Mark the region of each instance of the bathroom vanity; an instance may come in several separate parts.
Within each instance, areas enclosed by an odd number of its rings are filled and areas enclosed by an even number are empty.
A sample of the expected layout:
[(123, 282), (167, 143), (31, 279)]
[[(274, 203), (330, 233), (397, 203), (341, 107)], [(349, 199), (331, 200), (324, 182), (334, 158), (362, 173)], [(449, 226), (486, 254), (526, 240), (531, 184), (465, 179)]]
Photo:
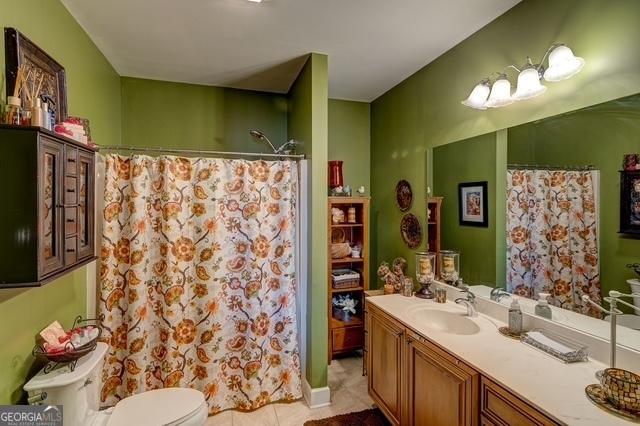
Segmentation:
[(607, 366), (595, 361), (565, 364), (519, 342), (500, 335), (496, 329), (505, 323), (481, 313), (475, 318), (466, 317), (466, 309), (451, 302), (439, 305), (433, 301), (395, 295), (367, 297), (365, 315), (368, 385), (369, 394), (393, 425), (554, 425), (563, 424), (602, 425), (629, 424), (591, 405), (584, 392), (585, 385), (596, 383), (595, 372)]

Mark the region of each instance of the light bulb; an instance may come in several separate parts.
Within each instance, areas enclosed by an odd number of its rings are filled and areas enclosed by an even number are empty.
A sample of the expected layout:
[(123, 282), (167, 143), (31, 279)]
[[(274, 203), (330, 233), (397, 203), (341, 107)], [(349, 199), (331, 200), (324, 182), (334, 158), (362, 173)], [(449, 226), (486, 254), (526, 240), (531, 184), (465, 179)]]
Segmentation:
[(483, 110), (487, 108), (485, 104), (486, 104), (490, 91), (489, 80), (485, 79), (476, 85), (470, 94), (468, 98), (461, 102), (464, 105), (472, 108), (477, 109)]
[(573, 52), (568, 46), (560, 45), (553, 49), (549, 55), (549, 68), (544, 73), (544, 80), (551, 82), (555, 82), (567, 79), (578, 73), (583, 67), (585, 63), (583, 58), (574, 56)]
[(495, 108), (505, 106), (510, 104), (514, 102), (511, 96), (511, 83), (503, 73), (494, 83), (491, 89), (488, 101), (486, 103), (487, 107)]
[(535, 69), (532, 65), (528, 65), (522, 70), (518, 76), (516, 93), (515, 91), (512, 99), (519, 100), (523, 100), (532, 98), (542, 94), (547, 90), (547, 87), (540, 83), (540, 77), (537, 69)]

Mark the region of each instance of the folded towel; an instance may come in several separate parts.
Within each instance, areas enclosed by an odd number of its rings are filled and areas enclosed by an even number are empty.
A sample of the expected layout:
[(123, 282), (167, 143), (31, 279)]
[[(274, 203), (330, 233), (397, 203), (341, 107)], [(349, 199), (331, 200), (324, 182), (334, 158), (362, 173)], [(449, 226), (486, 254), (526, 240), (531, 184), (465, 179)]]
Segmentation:
[(558, 352), (562, 354), (569, 354), (575, 352), (575, 350), (564, 345), (546, 336), (542, 333), (537, 331), (532, 331), (525, 334), (532, 339), (543, 345), (553, 349)]

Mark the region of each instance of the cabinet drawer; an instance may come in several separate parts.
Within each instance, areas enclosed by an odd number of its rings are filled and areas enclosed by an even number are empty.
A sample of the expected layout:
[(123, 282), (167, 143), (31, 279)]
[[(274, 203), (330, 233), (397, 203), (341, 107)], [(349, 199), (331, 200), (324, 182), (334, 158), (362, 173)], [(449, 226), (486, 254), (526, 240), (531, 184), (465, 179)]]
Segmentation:
[(511, 426), (509, 425), (536, 426), (558, 425), (558, 424), (530, 405), (517, 397), (503, 387), (482, 376), (481, 385), (481, 415), (493, 423), (485, 422), (489, 424)]
[(74, 208), (65, 208), (64, 221), (65, 236), (75, 235), (77, 232), (77, 208), (73, 207)]
[(66, 148), (66, 158), (65, 171), (66, 175), (71, 176), (77, 176), (77, 165), (78, 149), (74, 147), (68, 146)]
[(66, 176), (64, 182), (64, 201), (65, 205), (70, 206), (75, 206), (78, 204), (77, 193), (77, 177), (72, 177)]
[(342, 351), (362, 347), (364, 338), (363, 327), (358, 326), (356, 327), (352, 327), (333, 329), (332, 332), (332, 347), (333, 351)]
[(65, 265), (69, 265), (75, 263), (77, 260), (77, 236), (72, 236), (74, 237), (69, 237), (65, 239), (64, 249), (64, 253)]

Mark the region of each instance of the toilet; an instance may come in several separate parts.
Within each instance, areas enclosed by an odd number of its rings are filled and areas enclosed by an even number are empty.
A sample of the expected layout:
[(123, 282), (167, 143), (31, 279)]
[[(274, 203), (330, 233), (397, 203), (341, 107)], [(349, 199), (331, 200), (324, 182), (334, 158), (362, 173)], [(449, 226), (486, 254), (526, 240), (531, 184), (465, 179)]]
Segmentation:
[(66, 367), (58, 368), (48, 373), (42, 370), (23, 387), (28, 393), (30, 401), (38, 400), (41, 405), (63, 405), (63, 426), (154, 426), (163, 425), (200, 426), (205, 424), (208, 414), (208, 407), (203, 393), (197, 390), (185, 388), (169, 388), (149, 391), (126, 398), (117, 403), (114, 407), (100, 411), (99, 406), (102, 367), (108, 347), (105, 343), (98, 343), (96, 348), (92, 353), (80, 359), (73, 371)]

